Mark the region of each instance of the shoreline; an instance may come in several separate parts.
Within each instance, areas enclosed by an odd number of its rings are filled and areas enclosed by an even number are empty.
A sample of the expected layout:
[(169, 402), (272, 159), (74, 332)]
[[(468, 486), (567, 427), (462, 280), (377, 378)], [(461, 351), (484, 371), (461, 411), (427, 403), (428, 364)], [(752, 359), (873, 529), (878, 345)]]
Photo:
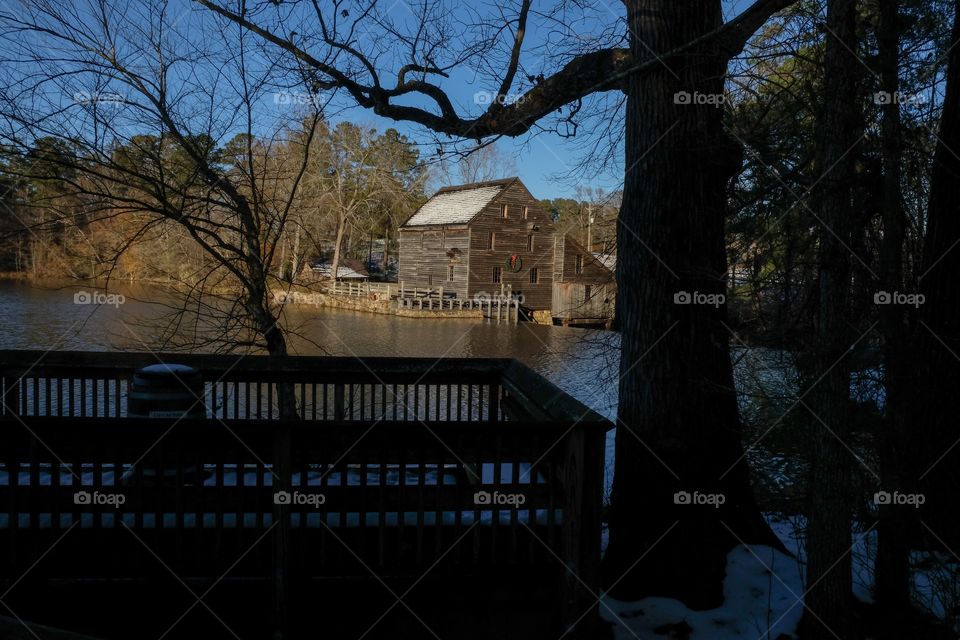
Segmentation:
[(443, 319), (480, 319), (484, 317), (481, 309), (429, 310), (399, 308), (393, 300), (377, 299), (370, 299), (352, 296), (343, 296), (313, 291), (307, 292), (295, 290), (273, 290), (271, 294), (273, 302), (279, 305), (286, 305), (291, 304), (309, 306), (334, 308), (343, 310), (358, 311), (382, 315), (391, 315), (401, 317)]

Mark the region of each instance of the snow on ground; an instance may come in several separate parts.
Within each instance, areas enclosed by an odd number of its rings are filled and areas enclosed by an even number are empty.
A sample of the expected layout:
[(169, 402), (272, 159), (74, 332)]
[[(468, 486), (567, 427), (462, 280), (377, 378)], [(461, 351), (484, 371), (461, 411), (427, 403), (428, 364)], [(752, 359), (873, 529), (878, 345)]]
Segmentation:
[(623, 602), (604, 596), (601, 606), (601, 615), (613, 624), (615, 640), (628, 640), (664, 637), (688, 637), (692, 640), (725, 640), (729, 639), (774, 640), (783, 635), (793, 637), (803, 612), (801, 598), (803, 591), (800, 570), (796, 559), (771, 548), (760, 545), (736, 546), (728, 555), (723, 604), (719, 608), (701, 611), (691, 610), (676, 599), (653, 597), (634, 602)]
[[(784, 554), (769, 547), (757, 545), (736, 547), (728, 554), (723, 605), (713, 610), (693, 611), (675, 599), (652, 597), (635, 602), (621, 602), (605, 596), (601, 614), (614, 625), (617, 640), (679, 637), (694, 640), (719, 640), (749, 638), (753, 640), (775, 640), (782, 635), (793, 637), (803, 612), (802, 596), (805, 571), (805, 519), (801, 516), (787, 516), (767, 514), (768, 523), (790, 554)], [(876, 530), (864, 532), (855, 529), (852, 553), (854, 593), (857, 598), (865, 602), (872, 602), (873, 574), (872, 570), (876, 547)]]
[[(863, 532), (856, 522), (852, 530), (853, 546), (850, 553), (852, 568), (853, 595), (859, 600), (866, 603), (873, 603), (874, 576), (873, 571), (876, 556), (877, 540), (877, 532), (874, 527)], [(803, 515), (785, 516), (777, 514), (767, 514), (767, 522), (789, 552), (798, 559), (802, 569), (806, 567), (805, 540), (806, 519)]]

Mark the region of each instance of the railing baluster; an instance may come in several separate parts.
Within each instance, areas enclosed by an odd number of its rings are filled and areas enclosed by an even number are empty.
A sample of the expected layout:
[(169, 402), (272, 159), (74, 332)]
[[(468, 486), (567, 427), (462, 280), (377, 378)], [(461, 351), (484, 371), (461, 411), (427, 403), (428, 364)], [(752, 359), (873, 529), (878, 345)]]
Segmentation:
[(209, 386), (209, 390), (210, 398), (209, 405), (208, 409), (210, 416), (216, 418), (218, 405), (217, 404), (217, 387), (218, 383), (215, 379)]
[(233, 420), (240, 420), (240, 382), (231, 382), (230, 385), (233, 389)]
[(397, 422), (399, 408), (397, 396), (398, 386), (395, 382), (392, 386), (392, 390), (393, 420)]
[(274, 419), (274, 389), (275, 383), (271, 382), (267, 382), (267, 419)]
[(328, 384), (323, 382), (323, 398), (322, 396), (323, 403), (322, 420), (326, 421), (330, 419), (328, 416)]
[(361, 383), (359, 386), (360, 393), (359, 420), (365, 420), (366, 396), (366, 384)]
[(413, 411), (414, 415), (412, 419), (417, 420), (421, 419), (420, 416), (419, 390), (420, 386), (419, 384), (413, 384), (414, 390)]
[(463, 385), (458, 383), (456, 387), (457, 389), (457, 420), (458, 422), (462, 421), (463, 409)]

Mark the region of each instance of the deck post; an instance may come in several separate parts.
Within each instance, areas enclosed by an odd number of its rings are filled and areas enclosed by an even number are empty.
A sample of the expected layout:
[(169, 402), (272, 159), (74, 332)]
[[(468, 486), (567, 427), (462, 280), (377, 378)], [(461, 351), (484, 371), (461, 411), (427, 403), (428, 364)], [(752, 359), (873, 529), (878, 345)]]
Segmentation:
[(562, 619), (565, 630), (574, 638), (591, 639), (596, 637), (600, 625), (599, 610), (600, 577), (599, 572), (602, 525), (601, 516), (605, 432), (580, 426), (574, 429), (567, 437), (563, 471), (564, 505), (563, 559), (568, 569), (562, 584)]
[[(276, 530), (273, 534), (272, 580), (273, 610), (273, 640), (288, 640), (289, 633), (290, 570), (293, 565), (290, 544), (290, 508), (273, 498), (272, 503), (272, 516)], [(290, 422), (299, 418), (294, 387), (292, 383), (282, 382), (276, 385), (280, 419), (274, 430), (273, 455), (274, 492), (291, 491), (293, 463), (292, 457), (293, 445), (293, 436)]]
[[(276, 530), (273, 534), (273, 572), (272, 587), (274, 619), (273, 640), (287, 640), (289, 636), (289, 621), (290, 571), (292, 564), (290, 548), (290, 515), (285, 505), (277, 503), (274, 499), (273, 510), (273, 517), (276, 524)], [(274, 474), (278, 477), (274, 491), (290, 491), (292, 463), (291, 455), (292, 433), (288, 424), (279, 424), (274, 433), (274, 454), (273, 458)]]
[(21, 407), (20, 384), (21, 377), (12, 372), (5, 372), (4, 379), (4, 394), (3, 398), (4, 408), (3, 414), (8, 416), (13, 415), (19, 416), (21, 413)]

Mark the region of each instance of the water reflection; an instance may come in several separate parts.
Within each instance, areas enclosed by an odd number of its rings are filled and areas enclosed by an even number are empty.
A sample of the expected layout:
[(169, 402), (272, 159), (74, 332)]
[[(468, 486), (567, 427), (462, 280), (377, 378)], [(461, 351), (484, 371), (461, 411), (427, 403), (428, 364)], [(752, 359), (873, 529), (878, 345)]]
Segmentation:
[[(475, 319), (426, 320), (293, 305), (284, 308), (284, 324), (298, 330), (290, 341), (291, 352), (299, 355), (463, 357), (514, 357), (524, 362), (601, 414), (612, 417), (616, 407), (617, 335), (605, 332), (528, 324), (513, 325), (492, 323)], [(0, 348), (48, 350), (156, 350), (161, 331), (150, 324), (159, 322), (178, 299), (175, 293), (161, 288), (142, 285), (112, 284), (108, 292), (123, 296), (123, 304), (79, 304), (74, 300), (78, 292), (93, 292), (92, 288), (70, 284), (32, 285), (21, 281), (0, 282)], [(186, 336), (193, 327), (183, 327)]]

